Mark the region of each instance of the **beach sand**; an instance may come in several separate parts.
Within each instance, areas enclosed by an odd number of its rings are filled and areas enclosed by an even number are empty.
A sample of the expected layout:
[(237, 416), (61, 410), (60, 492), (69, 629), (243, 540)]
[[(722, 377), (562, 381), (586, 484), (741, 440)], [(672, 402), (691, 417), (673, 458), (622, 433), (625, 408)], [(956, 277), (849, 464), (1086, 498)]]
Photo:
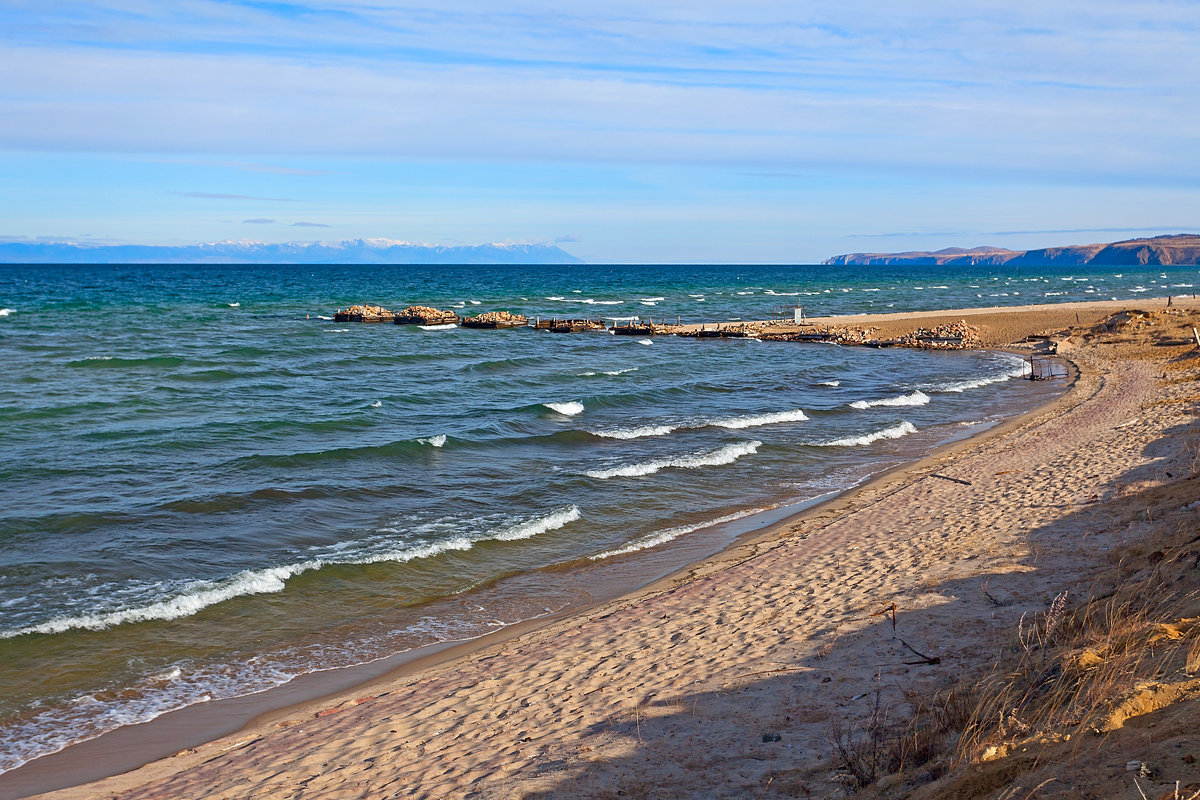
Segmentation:
[[(1189, 366), (1196, 346), (1178, 337), (1153, 341), (1164, 326), (1136, 321), (1114, 331), (1081, 331), (1125, 308), (1165, 309), (1165, 299), (956, 312), (836, 322), (901, 326), (962, 317), (984, 329), (988, 346), (1022, 343), (1031, 334), (1054, 333), (1058, 351), (1078, 367), (1071, 389), (1053, 404), (886, 475), (645, 590), (413, 673), (396, 675), (337, 697), (272, 714), (240, 732), (109, 779), (48, 794), (55, 798), (561, 798), (827, 796), (844, 791), (830, 743), (833, 733), (865, 719), (876, 688), (898, 717), (918, 698), (985, 671), (1007, 647), (1022, 616), (1044, 611), (1060, 593), (1082, 591), (1111, 565), (1106, 554), (1132, 536), (1129, 525), (1111, 525), (1113, 504), (1137, 487), (1176, 480), (1188, 473), (1187, 435), (1194, 436), (1197, 366)], [(1196, 314), (1197, 303), (1177, 300), (1172, 312)]]

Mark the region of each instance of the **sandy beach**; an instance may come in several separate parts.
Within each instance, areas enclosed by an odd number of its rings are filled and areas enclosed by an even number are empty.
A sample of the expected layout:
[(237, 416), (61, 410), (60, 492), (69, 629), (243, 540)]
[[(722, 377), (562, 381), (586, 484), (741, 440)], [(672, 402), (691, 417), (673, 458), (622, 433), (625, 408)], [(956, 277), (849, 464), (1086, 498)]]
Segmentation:
[[(1112, 575), (1114, 554), (1145, 534), (1130, 505), (1140, 491), (1178, 485), (1194, 494), (1192, 459), (1200, 361), (1190, 334), (1200, 302), (1148, 298), (1144, 303), (1102, 302), (835, 319), (838, 324), (869, 324), (889, 331), (962, 319), (979, 328), (984, 346), (1056, 354), (1073, 365), (1070, 388), (1052, 404), (911, 464), (800, 515), (638, 593), (360, 687), (335, 697), (269, 714), (239, 732), (115, 777), (43, 795), (55, 798), (388, 798), (826, 797), (849, 791), (830, 739), (867, 718), (876, 689), (897, 720), (912, 714), (916, 701), (986, 671), (1009, 649), (1021, 618), (1044, 612), (1061, 596), (1083, 596)], [(1171, 780), (1200, 780), (1194, 761), (1170, 773)], [(1152, 317), (1127, 316), (1106, 327), (1103, 322), (1128, 309), (1154, 311)], [(1196, 734), (1179, 752), (1196, 752)], [(0, 794), (18, 786), (0, 777)], [(1126, 780), (1123, 760), (1111, 779)]]

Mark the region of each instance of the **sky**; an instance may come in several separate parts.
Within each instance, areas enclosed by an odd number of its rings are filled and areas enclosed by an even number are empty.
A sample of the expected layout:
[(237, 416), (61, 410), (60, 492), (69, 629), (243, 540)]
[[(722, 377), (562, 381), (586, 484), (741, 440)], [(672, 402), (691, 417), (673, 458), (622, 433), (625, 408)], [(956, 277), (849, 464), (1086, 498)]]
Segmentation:
[(386, 2), (382, 0), (0, 0), (0, 241), (168, 244), (237, 240), (273, 242), (378, 238), (447, 245), (516, 242), (551, 243), (594, 263), (812, 263), (837, 253), (989, 245), (1020, 249), (1200, 230), (1200, 2), (1071, 0), (1032, 4), (919, 0), (904, 3), (623, 0), (586, 4), (557, 0)]

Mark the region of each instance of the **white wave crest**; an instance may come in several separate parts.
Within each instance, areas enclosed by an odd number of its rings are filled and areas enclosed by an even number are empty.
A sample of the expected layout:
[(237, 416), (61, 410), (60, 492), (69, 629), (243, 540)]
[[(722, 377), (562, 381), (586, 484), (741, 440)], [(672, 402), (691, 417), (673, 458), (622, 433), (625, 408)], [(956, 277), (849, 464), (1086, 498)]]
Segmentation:
[(240, 302), (232, 302), (227, 304), (230, 308), (236, 308), (240, 307)]
[(502, 541), (513, 541), (527, 539), (542, 533), (558, 529), (573, 521), (580, 519), (582, 515), (579, 508), (572, 504), (570, 507), (543, 517), (516, 524), (503, 531), (497, 533), (490, 538)]
[(667, 468), (693, 469), (708, 466), (718, 466), (731, 463), (744, 456), (756, 453), (762, 442), (757, 441), (730, 444), (712, 451), (667, 459), (662, 459), (603, 470), (588, 471), (583, 474), (593, 478), (604, 479), (616, 477), (639, 477), (653, 474)]
[(790, 422), (804, 421), (809, 419), (802, 410), (795, 410), (737, 417), (712, 422), (711, 425), (730, 429), (738, 429)]
[(0, 308), (0, 317), (6, 317), (18, 311), (15, 309), (5, 307), (7, 308)]
[(822, 381), (818, 382), (818, 385), (832, 387), (836, 387), (840, 386), (840, 380), (829, 380), (827, 381)]
[(360, 565), (389, 561), (402, 563), (436, 556), (453, 550), (464, 551), (483, 541), (516, 541), (557, 529), (581, 517), (579, 507), (572, 505), (546, 515), (510, 524), (497, 530), (387, 549), (350, 549), (337, 546), (323, 550), (322, 556), (291, 564), (256, 570), (245, 570), (222, 580), (197, 580), (178, 586), (174, 596), (154, 603), (104, 613), (57, 617), (38, 624), (16, 629), (0, 630), (0, 640), (30, 634), (55, 634), (73, 630), (100, 630), (123, 624), (172, 620), (193, 615), (210, 606), (244, 596), (282, 592), (289, 578), (333, 564)]
[(427, 438), (422, 438), (417, 440), (418, 443), (429, 445), (436, 448), (440, 448), (444, 446), (447, 440), (447, 437), (444, 433)]
[(637, 341), (639, 344), (649, 346), (653, 344), (653, 341), (650, 339), (642, 339)]
[(340, 328), (342, 329), (325, 329), (325, 332), (338, 332), (336, 333), (345, 332), (349, 332), (350, 329)]
[(100, 630), (122, 624), (176, 619), (192, 615), (209, 606), (241, 596), (281, 592), (288, 578), (322, 565), (320, 561), (306, 561), (300, 563), (258, 570), (246, 570), (220, 581), (195, 581), (184, 586), (182, 592), (168, 599), (143, 606), (112, 611), (107, 613), (57, 617), (42, 623), (18, 629), (0, 631), (0, 638), (10, 638), (27, 634), (55, 634), (75, 629)]
[(1010, 367), (1005, 373), (992, 376), (937, 385), (929, 388), (930, 391), (941, 393), (961, 393), (965, 391), (1003, 382), (1023, 376), (1027, 370), (1023, 361)]
[(856, 401), (849, 404), (852, 408), (861, 409), (876, 407), (902, 407), (927, 405), (930, 401), (929, 396), (919, 390), (910, 394), (886, 399), (867, 401)]
[(674, 431), (678, 427), (667, 425), (648, 425), (632, 428), (605, 430), (597, 430), (591, 431), (594, 435), (607, 438), (626, 440), (645, 437), (666, 435)]
[(583, 412), (585, 408), (581, 402), (574, 401), (559, 403), (544, 403), (544, 407), (548, 408), (560, 414), (567, 416), (573, 416)]
[(730, 522), (767, 510), (766, 508), (754, 508), (727, 515), (703, 522), (661, 530), (636, 539), (621, 547), (605, 551), (589, 557), (590, 560), (595, 561), (648, 549), (666, 543), (686, 534), (705, 528)]
[(382, 405), (382, 401), (380, 400), (376, 400), (370, 404), (370, 408), (380, 408)]
[(848, 437), (818, 444), (818, 446), (837, 446), (841, 447), (856, 446), (864, 446), (883, 439), (896, 439), (917, 432), (917, 428), (907, 421), (903, 421), (895, 426), (871, 433), (856, 437)]
[(438, 331), (454, 329), (458, 327), (458, 325), (454, 323), (444, 323), (446, 324), (424, 325), (418, 325), (417, 327), (422, 330), (429, 331)]

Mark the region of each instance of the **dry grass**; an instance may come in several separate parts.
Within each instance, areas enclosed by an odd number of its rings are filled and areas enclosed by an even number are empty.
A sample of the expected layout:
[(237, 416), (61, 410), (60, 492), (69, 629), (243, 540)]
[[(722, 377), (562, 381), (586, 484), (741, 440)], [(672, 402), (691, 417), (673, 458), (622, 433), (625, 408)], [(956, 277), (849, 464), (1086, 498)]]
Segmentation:
[(1102, 731), (1114, 701), (1128, 695), (1141, 683), (1163, 673), (1179, 651), (1177, 641), (1155, 635), (1161, 625), (1172, 620), (1179, 600), (1152, 576), (1103, 599), (1092, 599), (1068, 613), (1063, 594), (1047, 610), (1032, 621), (1023, 620), (1018, 632), (1016, 665), (986, 678), (978, 687), (976, 705), (958, 743), (957, 757), (962, 763), (992, 757), (1018, 742), (1039, 737), (1057, 737)]

